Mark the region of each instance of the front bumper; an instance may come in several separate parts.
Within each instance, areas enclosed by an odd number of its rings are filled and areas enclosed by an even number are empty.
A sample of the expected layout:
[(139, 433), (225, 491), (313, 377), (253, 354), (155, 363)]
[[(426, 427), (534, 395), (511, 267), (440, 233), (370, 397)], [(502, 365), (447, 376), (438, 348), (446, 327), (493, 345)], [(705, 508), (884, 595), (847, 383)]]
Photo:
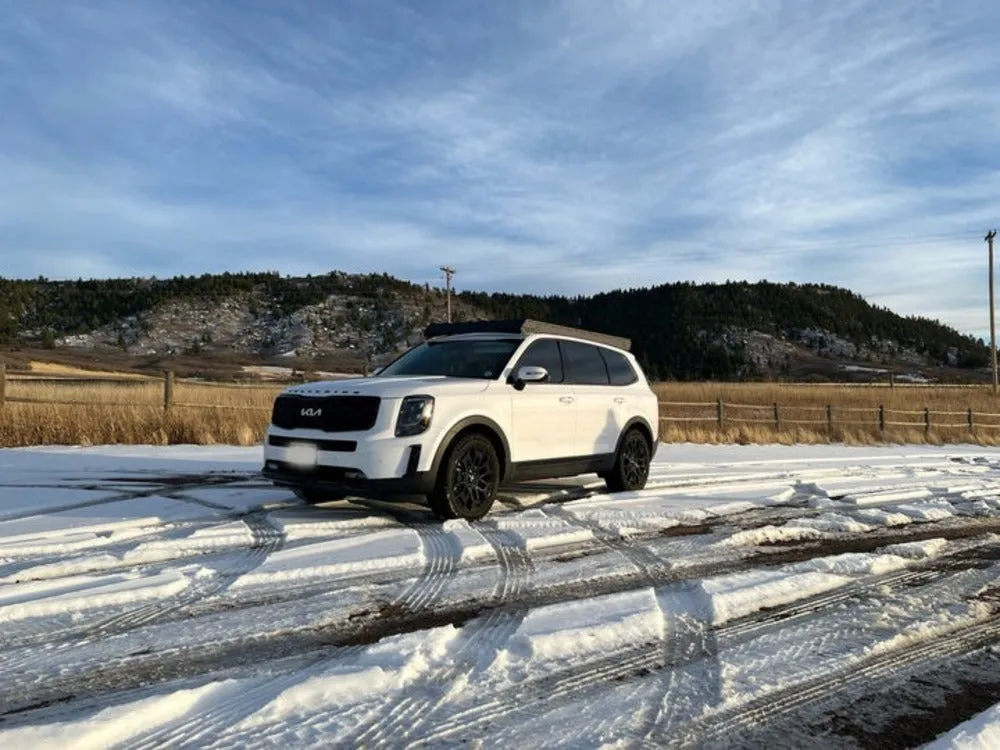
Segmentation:
[[(337, 440), (271, 429), (265, 438), (263, 476), (277, 485), (295, 488), (321, 489), (330, 493), (368, 497), (408, 496), (427, 495), (433, 490), (434, 480), (421, 442), (398, 438), (346, 435)], [(315, 458), (302, 462), (302, 448), (307, 454), (315, 448)], [(369, 439), (351, 440), (355, 437)]]
[(341, 495), (375, 498), (414, 496), (426, 496), (433, 490), (434, 480), (431, 472), (416, 472), (400, 477), (371, 479), (352, 467), (338, 467), (323, 465), (305, 467), (281, 461), (266, 460), (261, 474), (276, 485), (285, 487), (322, 490)]

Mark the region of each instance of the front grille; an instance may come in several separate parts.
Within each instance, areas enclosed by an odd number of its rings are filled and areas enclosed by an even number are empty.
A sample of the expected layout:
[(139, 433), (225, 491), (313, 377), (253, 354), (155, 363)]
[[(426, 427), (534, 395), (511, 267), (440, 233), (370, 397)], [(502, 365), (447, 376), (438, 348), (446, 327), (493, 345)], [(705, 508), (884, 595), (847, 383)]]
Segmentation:
[(272, 424), (283, 429), (315, 429), (327, 432), (349, 432), (370, 430), (375, 425), (378, 415), (381, 399), (374, 396), (342, 396), (308, 397), (292, 395), (282, 395), (275, 400), (272, 411)]

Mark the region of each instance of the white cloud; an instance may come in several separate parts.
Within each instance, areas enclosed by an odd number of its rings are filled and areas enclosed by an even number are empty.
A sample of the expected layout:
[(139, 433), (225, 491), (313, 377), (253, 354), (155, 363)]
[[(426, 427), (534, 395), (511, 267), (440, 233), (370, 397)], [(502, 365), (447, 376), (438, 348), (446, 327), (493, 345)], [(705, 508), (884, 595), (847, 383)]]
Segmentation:
[[(64, 13), (20, 4), (0, 22), (0, 107), (7, 113), (0, 123), (0, 232), (3, 275), (48, 276), (193, 273), (270, 267), (288, 273), (375, 269), (423, 279), (445, 261), (459, 266), (458, 286), (572, 293), (681, 280), (759, 279), (832, 282), (903, 312), (939, 318), (964, 330), (982, 330), (983, 233), (994, 218), (991, 200), (1000, 185), (995, 84), (999, 66), (988, 54), (988, 29), (1000, 10), (977, 0), (917, 7), (866, 0), (843, 3), (716, 0), (709, 3), (563, 1), (482, 6), (462, 13), (437, 14), (432, 6), (342, 4), (293, 9), (266, 6), (243, 14), (212, 4), (80, 3)], [(919, 240), (942, 234), (942, 245)]]

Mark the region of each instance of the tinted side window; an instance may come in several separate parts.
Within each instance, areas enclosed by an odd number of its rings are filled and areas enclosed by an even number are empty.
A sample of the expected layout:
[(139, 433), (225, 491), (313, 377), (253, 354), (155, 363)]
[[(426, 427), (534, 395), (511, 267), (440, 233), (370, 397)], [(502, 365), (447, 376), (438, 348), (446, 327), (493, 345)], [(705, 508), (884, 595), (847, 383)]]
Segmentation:
[(628, 385), (636, 382), (639, 379), (627, 358), (620, 353), (609, 349), (602, 348), (600, 351), (603, 356), (607, 366), (610, 377), (610, 381), (612, 385)]
[(558, 343), (553, 339), (540, 339), (529, 346), (518, 363), (518, 367), (529, 366), (536, 366), (543, 367), (549, 372), (549, 379), (545, 382), (558, 383), (563, 382), (564, 377), (562, 361)]
[(568, 373), (568, 381), (575, 384), (595, 385), (609, 385), (608, 371), (600, 352), (597, 347), (577, 342), (564, 341), (560, 344), (565, 359)]

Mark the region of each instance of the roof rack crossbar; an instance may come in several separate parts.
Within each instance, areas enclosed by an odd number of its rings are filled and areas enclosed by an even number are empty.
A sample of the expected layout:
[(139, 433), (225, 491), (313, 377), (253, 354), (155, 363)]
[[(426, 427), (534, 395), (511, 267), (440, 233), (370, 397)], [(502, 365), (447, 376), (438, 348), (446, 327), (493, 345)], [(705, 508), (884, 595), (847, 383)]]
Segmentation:
[(622, 349), (627, 351), (631, 349), (631, 339), (527, 318), (514, 318), (512, 319), (480, 320), (451, 323), (431, 323), (424, 331), (425, 338), (429, 339), (444, 336), (474, 333), (545, 334), (565, 336), (607, 345)]

